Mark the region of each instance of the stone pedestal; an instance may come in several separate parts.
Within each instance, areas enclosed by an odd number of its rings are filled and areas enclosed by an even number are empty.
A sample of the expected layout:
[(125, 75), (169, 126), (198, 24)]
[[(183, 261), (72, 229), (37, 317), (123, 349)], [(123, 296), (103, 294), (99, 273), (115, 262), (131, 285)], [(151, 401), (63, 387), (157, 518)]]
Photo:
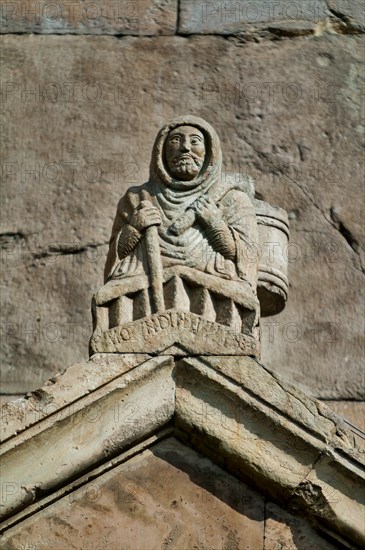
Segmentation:
[(248, 285), (238, 281), (224, 283), (221, 279), (192, 269), (182, 267), (164, 271), (163, 288), (164, 310), (153, 312), (153, 308), (148, 276), (144, 276), (128, 281), (109, 281), (93, 298), (93, 309), (94, 331), (90, 346), (91, 353), (102, 352), (116, 352), (125, 353), (132, 352), (183, 355), (205, 354), (209, 355), (228, 354), (259, 355), (259, 302)]

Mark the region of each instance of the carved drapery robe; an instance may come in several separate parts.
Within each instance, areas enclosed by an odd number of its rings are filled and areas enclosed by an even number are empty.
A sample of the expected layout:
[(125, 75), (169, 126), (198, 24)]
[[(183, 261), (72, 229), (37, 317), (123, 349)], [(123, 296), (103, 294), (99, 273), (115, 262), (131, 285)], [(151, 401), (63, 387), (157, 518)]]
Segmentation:
[[(250, 292), (256, 294), (258, 254), (258, 241), (255, 211), (250, 199), (244, 191), (244, 182), (238, 183), (232, 177), (222, 174), (222, 157), (219, 139), (214, 129), (202, 119), (192, 116), (185, 116), (172, 120), (161, 129), (155, 141), (151, 160), (149, 181), (143, 185), (129, 189), (119, 203), (116, 217), (113, 226), (109, 251), (105, 268), (105, 281), (112, 279), (124, 279), (148, 273), (148, 264), (143, 235), (131, 252), (124, 259), (119, 256), (120, 242), (127, 238), (133, 241), (133, 229), (129, 224), (133, 211), (141, 201), (148, 199), (159, 210), (162, 222), (158, 229), (158, 235), (163, 268), (182, 266), (228, 280), (241, 281)], [(172, 129), (183, 125), (196, 126), (205, 136), (206, 153), (205, 160), (199, 175), (190, 181), (181, 181), (173, 178), (167, 171), (164, 159), (164, 144), (167, 136)], [(229, 259), (216, 250), (211, 237), (211, 231), (203, 226), (196, 217), (193, 208), (194, 202), (204, 195), (214, 201), (220, 212), (223, 223), (229, 228), (235, 243), (235, 259)]]

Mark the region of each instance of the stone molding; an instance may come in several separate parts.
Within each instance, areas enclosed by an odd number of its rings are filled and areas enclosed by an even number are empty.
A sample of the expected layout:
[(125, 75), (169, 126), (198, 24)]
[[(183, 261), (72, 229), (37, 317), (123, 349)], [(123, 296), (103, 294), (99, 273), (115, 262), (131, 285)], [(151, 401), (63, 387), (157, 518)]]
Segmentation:
[[(3, 405), (2, 454), (3, 496), (1, 505), (5, 529), (44, 502), (72, 481), (105, 464), (138, 445), (165, 429), (204, 454), (237, 477), (250, 484), (294, 513), (303, 513), (320, 528), (350, 546), (364, 544), (362, 491), (365, 468), (362, 456), (344, 422), (323, 404), (299, 391), (251, 357), (233, 356), (183, 358), (176, 362), (172, 356), (154, 357), (131, 355), (96, 354), (87, 362), (74, 365), (28, 397)], [(24, 469), (24, 463), (32, 456), (32, 469)]]

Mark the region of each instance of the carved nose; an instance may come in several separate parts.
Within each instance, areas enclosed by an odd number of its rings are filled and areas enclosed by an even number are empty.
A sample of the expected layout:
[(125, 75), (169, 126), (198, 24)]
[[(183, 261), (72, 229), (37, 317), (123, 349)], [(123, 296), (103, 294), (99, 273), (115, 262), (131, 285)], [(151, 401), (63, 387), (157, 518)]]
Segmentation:
[(181, 147), (182, 151), (186, 152), (190, 151), (190, 146), (188, 142), (184, 142), (186, 143), (182, 143)]

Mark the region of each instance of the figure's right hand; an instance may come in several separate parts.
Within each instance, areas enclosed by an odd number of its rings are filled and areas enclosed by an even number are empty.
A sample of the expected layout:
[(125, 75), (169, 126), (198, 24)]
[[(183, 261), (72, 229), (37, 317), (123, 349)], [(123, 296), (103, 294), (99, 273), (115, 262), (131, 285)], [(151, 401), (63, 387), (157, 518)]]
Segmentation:
[(140, 232), (141, 232), (148, 227), (161, 224), (161, 218), (159, 210), (153, 206), (151, 202), (147, 200), (143, 200), (134, 211), (129, 224)]

